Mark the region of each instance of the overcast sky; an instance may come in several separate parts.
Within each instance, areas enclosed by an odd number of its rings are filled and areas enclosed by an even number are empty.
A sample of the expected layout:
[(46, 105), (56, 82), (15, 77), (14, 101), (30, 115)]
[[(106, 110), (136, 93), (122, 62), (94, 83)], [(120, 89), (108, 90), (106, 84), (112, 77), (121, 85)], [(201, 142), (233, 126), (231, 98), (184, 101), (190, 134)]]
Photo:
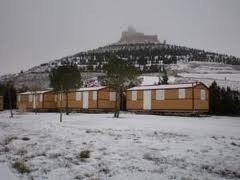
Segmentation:
[(167, 40), (167, 43), (180, 45), (234, 55), (240, 57), (240, 0), (117, 0), (31, 0), (0, 0), (0, 74), (19, 72), (21, 69), (26, 70), (33, 66), (82, 51), (91, 49), (118, 41), (123, 30), (127, 29), (128, 25), (132, 25), (140, 32), (147, 34), (158, 34), (160, 41)]

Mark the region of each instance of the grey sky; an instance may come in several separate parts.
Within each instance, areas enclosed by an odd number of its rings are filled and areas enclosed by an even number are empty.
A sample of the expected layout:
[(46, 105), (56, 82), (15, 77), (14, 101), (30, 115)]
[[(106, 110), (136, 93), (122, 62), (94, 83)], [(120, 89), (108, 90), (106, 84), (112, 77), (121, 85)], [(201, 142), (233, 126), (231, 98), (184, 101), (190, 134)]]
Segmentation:
[(148, 34), (158, 34), (160, 41), (167, 40), (168, 43), (203, 49), (221, 53), (225, 53), (240, 57), (240, 0), (117, 0), (30, 0), (0, 0), (0, 74), (18, 72), (22, 69), (25, 70), (35, 65), (79, 52), (85, 50), (96, 48), (119, 40), (121, 32), (131, 25), (141, 32)]

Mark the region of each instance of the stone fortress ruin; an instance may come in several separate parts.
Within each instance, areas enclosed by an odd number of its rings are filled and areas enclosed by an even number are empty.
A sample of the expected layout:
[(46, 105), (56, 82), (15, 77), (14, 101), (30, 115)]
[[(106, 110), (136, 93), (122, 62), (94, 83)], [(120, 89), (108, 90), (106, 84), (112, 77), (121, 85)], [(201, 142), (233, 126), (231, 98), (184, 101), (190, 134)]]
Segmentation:
[(127, 30), (128, 31), (123, 31), (122, 34), (121, 38), (118, 42), (118, 44), (156, 44), (161, 42), (158, 40), (158, 36), (156, 35), (146, 35), (143, 33), (137, 32), (133, 27), (129, 26)]

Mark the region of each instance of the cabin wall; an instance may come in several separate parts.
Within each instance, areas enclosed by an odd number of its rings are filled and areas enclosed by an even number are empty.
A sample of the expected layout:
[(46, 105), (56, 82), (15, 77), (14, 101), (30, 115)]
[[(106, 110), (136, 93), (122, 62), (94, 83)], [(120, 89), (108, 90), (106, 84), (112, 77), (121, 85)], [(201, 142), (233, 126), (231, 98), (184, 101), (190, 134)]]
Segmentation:
[[(208, 98), (209, 94), (208, 93), (208, 89), (203, 85), (201, 84), (194, 87), (194, 91), (192, 88), (184, 88), (185, 90), (185, 98), (181, 99), (178, 98), (178, 90), (180, 89), (165, 89), (165, 95), (164, 100), (156, 100), (156, 90), (150, 90), (151, 92), (151, 110), (154, 111), (192, 111), (193, 107), (195, 111), (201, 110), (199, 111), (207, 112), (209, 108), (209, 102)], [(137, 90), (137, 100), (135, 101), (132, 100), (132, 91), (127, 91), (127, 109), (130, 110), (143, 110), (143, 91), (145, 90)], [(206, 98), (205, 100), (201, 100), (200, 95), (201, 89), (204, 89), (206, 93)], [(194, 94), (194, 106), (193, 105), (193, 100), (192, 98)]]
[[(201, 84), (197, 86), (194, 89), (194, 109), (196, 110), (205, 111), (203, 112), (208, 112), (209, 110), (209, 92), (208, 88), (207, 88)], [(204, 90), (205, 90), (206, 94), (206, 96), (205, 100), (202, 100), (201, 97), (201, 89)]]
[[(101, 109), (114, 109), (115, 107), (115, 105), (116, 101), (111, 101), (110, 98), (110, 92), (114, 92), (114, 91), (108, 88), (104, 88), (106, 89), (102, 89), (98, 91), (98, 108)], [(116, 96), (116, 100), (120, 100), (117, 98)]]
[[(151, 109), (154, 110), (180, 110), (185, 109), (183, 110), (188, 110), (192, 108), (192, 99), (191, 101), (192, 94), (192, 90), (189, 88), (185, 88), (185, 93), (186, 91), (185, 98), (186, 99), (179, 99), (178, 96), (178, 89), (165, 89), (165, 96), (164, 100), (156, 100), (156, 90), (151, 90)], [(145, 90), (138, 90), (137, 93), (137, 99), (136, 101), (132, 101), (132, 93), (131, 91), (127, 91), (127, 109), (132, 110), (143, 110), (143, 91)]]
[(127, 109), (130, 110), (143, 110), (143, 92), (142, 90), (138, 90), (137, 93), (137, 99), (136, 101), (132, 101), (132, 91), (127, 91), (127, 101), (126, 99), (127, 105)]
[[(25, 110), (31, 108), (32, 108), (32, 104), (33, 103), (29, 102), (29, 95), (20, 95), (18, 94), (17, 103), (17, 105), (18, 109)], [(19, 97), (20, 96), (20, 100), (19, 102)]]
[[(105, 89), (96, 90), (97, 93), (97, 98), (95, 101), (93, 98), (93, 93), (95, 90), (91, 90), (87, 91), (88, 93), (88, 108), (86, 109), (113, 109), (115, 106), (115, 101), (110, 101), (110, 97), (109, 92), (112, 91), (108, 88), (103, 88)], [(82, 110), (83, 108), (83, 92), (85, 91), (81, 91), (81, 99), (76, 100), (78, 99), (76, 98), (77, 92), (75, 91), (70, 91), (68, 94), (68, 105), (69, 109)], [(63, 99), (62, 104), (58, 98), (57, 105), (58, 108), (62, 107), (64, 109), (66, 106), (66, 96), (67, 95), (63, 94)]]
[[(66, 105), (66, 97), (65, 93), (60, 94), (62, 93), (55, 93), (54, 101), (56, 102), (57, 106), (57, 108), (64, 108)], [(62, 97), (62, 101), (61, 99)]]
[(164, 100), (156, 100), (156, 90), (152, 90), (152, 108), (153, 110), (157, 110), (161, 109), (162, 110), (188, 110), (192, 108), (192, 89), (190, 88), (185, 88), (185, 98), (181, 99), (178, 98), (178, 89), (165, 89), (165, 96)]
[(57, 107), (57, 102), (55, 102), (55, 93), (53, 92), (46, 92), (48, 93), (44, 93), (43, 96), (43, 102), (40, 102), (38, 98), (38, 106), (39, 104), (38, 108), (47, 109), (56, 109)]
[[(76, 100), (76, 92), (74, 91), (72, 91), (68, 93), (68, 104), (69, 108), (77, 109), (81, 109), (82, 107), (82, 94), (81, 96), (81, 100)], [(66, 104), (65, 100), (66, 102), (66, 96), (64, 96), (64, 104), (63, 102), (64, 108)]]
[[(77, 109), (75, 110), (79, 109), (79, 110), (83, 108), (83, 92), (85, 91), (81, 91), (81, 99), (77, 100), (76, 95), (77, 95), (77, 91), (71, 91), (69, 92), (68, 93), (68, 108), (71, 109)], [(88, 109), (96, 109), (97, 107), (97, 100), (93, 100), (93, 91), (87, 91), (88, 93)], [(63, 101), (61, 103), (59, 97), (58, 98), (58, 108), (63, 107), (61, 108), (65, 108), (66, 106), (66, 102), (67, 100), (65, 92), (62, 96), (63, 97)]]
[(88, 91), (88, 109), (97, 109), (98, 108), (97, 105), (97, 99), (99, 98), (98, 96), (96, 100), (93, 100), (93, 92), (95, 91)]
[[(56, 95), (52, 92), (49, 92), (42, 94), (42, 101), (40, 101), (40, 94), (36, 94), (35, 96), (36, 100), (36, 110), (49, 110), (56, 109), (56, 102), (54, 100), (54, 95)], [(30, 111), (34, 109), (33, 106), (33, 99), (34, 95), (32, 94), (28, 94), (22, 95), (18, 94), (17, 101), (17, 108), (23, 110), (30, 110)], [(32, 101), (29, 101), (29, 96), (32, 96)]]

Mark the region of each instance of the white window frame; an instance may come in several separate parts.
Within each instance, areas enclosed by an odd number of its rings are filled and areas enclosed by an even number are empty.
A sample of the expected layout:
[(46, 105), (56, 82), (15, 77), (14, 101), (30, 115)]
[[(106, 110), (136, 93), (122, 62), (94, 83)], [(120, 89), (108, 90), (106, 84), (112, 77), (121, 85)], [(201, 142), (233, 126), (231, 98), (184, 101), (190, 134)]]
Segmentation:
[(132, 91), (131, 93), (132, 101), (137, 101), (137, 91)]
[(81, 101), (82, 97), (82, 92), (81, 91), (77, 91), (76, 94), (76, 101)]
[(112, 101), (116, 101), (116, 92), (109, 92), (109, 100)]
[(156, 90), (156, 100), (165, 100), (165, 90), (163, 89), (160, 89)]
[(55, 94), (54, 97), (54, 101), (57, 102), (58, 100), (58, 94)]
[(18, 102), (22, 101), (21, 100), (21, 95), (19, 93), (18, 98)]
[(39, 97), (39, 102), (43, 102), (43, 94), (40, 94)]
[(201, 89), (200, 92), (200, 99), (202, 100), (206, 100), (206, 90), (205, 89)]
[(31, 93), (28, 98), (28, 101), (31, 102), (33, 101), (33, 95)]
[(63, 98), (64, 94), (63, 93), (59, 93), (58, 96), (59, 101), (63, 101), (64, 97)]
[(178, 89), (178, 98), (181, 99), (185, 99), (186, 97), (186, 89)]
[(92, 94), (92, 98), (95, 102), (97, 99), (97, 91), (93, 91)]

